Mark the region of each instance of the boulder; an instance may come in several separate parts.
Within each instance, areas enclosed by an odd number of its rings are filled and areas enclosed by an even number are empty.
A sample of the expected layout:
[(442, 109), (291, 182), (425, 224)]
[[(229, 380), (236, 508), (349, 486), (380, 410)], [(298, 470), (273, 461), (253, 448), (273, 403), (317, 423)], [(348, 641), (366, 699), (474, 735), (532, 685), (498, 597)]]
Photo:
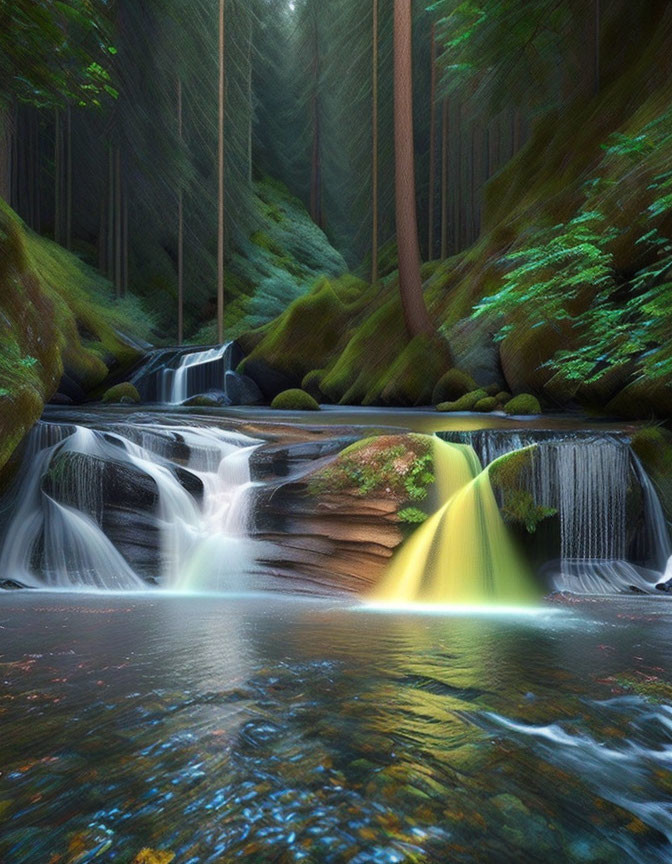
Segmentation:
[(432, 398), (432, 402), (436, 405), (457, 400), (469, 393), (478, 389), (476, 381), (468, 374), (458, 369), (451, 369), (441, 377), (434, 388)]
[(249, 358), (244, 361), (242, 369), (246, 377), (250, 378), (258, 387), (266, 401), (270, 401), (280, 393), (297, 386), (301, 382), (274, 368), (263, 359), (259, 358)]
[(466, 394), (456, 401), (450, 402), (445, 402), (437, 405), (437, 411), (442, 412), (467, 412), (472, 411), (477, 403), (488, 398), (487, 394), (485, 390), (479, 389)]
[(495, 397), (488, 397), (478, 401), (474, 406), (473, 411), (480, 413), (487, 413), (495, 411), (498, 408), (499, 404)]
[(534, 396), (530, 394), (520, 394), (512, 399), (504, 405), (504, 410), (506, 414), (517, 416), (538, 415), (542, 413), (542, 409), (538, 399)]
[(103, 396), (102, 401), (109, 404), (126, 404), (131, 403), (135, 404), (140, 403), (141, 399), (140, 395), (136, 387), (131, 382), (123, 382), (108, 389)]
[(290, 389), (279, 394), (272, 402), (271, 407), (277, 410), (302, 411), (320, 411), (320, 406), (312, 396), (306, 392), (300, 389)]
[(232, 371), (227, 371), (225, 378), (225, 391), (231, 405), (253, 405), (258, 404), (264, 401), (264, 397), (260, 389), (253, 379), (245, 375)]

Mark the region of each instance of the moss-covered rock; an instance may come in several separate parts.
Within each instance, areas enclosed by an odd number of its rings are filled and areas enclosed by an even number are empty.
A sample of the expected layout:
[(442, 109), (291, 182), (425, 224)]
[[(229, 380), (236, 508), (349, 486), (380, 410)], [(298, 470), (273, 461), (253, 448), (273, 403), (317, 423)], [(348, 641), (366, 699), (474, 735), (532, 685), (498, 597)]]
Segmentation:
[(133, 403), (138, 404), (141, 400), (138, 390), (131, 382), (123, 382), (107, 390), (103, 396), (102, 401), (106, 403), (114, 404)]
[(480, 413), (489, 413), (495, 411), (499, 406), (497, 399), (489, 396), (489, 397), (479, 400), (474, 406), (473, 411)]
[(654, 418), (667, 419), (672, 418), (672, 381), (651, 381), (642, 377), (627, 385), (614, 399), (607, 404), (606, 411), (611, 415), (628, 419), (647, 419)]
[(534, 396), (530, 394), (520, 394), (512, 399), (504, 405), (504, 409), (505, 413), (516, 416), (537, 415), (542, 413), (542, 409), (539, 400)]
[(320, 407), (316, 400), (308, 393), (300, 389), (290, 389), (279, 394), (275, 397), (271, 405), (272, 408), (278, 410), (301, 411), (319, 411)]
[(657, 488), (668, 522), (672, 523), (672, 432), (662, 427), (648, 427), (636, 433), (631, 440), (631, 446), (638, 457)]
[(512, 400), (512, 394), (506, 391), (502, 391), (497, 393), (495, 397), (499, 405), (504, 406)]
[(469, 374), (458, 369), (451, 369), (440, 378), (433, 390), (432, 399), (433, 404), (437, 405), (446, 402), (452, 402), (457, 400), (469, 393), (479, 389), (474, 379)]
[(324, 369), (318, 369), (310, 372), (304, 377), (301, 383), (301, 388), (310, 394), (318, 402), (324, 401), (325, 395), (322, 390), (320, 384), (326, 372)]
[(463, 396), (458, 400), (451, 402), (445, 402), (436, 406), (438, 412), (467, 412), (473, 410), (477, 403), (485, 399), (489, 398), (484, 390), (478, 389)]
[(0, 202), (0, 469), (42, 412), (44, 405), (57, 393), (65, 370), (73, 391), (80, 400), (85, 391), (100, 384), (112, 367), (121, 370), (138, 360), (141, 354), (119, 333), (126, 333), (137, 339), (147, 338), (153, 319), (130, 297), (115, 304), (110, 284), (73, 255), (54, 243), (30, 232), (6, 204)]

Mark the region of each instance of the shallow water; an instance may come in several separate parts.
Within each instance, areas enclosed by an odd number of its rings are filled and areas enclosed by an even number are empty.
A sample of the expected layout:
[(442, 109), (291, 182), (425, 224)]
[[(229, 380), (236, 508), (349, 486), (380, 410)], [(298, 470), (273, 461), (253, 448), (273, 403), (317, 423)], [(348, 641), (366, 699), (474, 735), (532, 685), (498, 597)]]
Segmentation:
[(672, 862), (672, 650), (669, 639), (672, 605), (666, 599), (551, 605), (537, 615), (416, 615), (363, 611), (335, 603), (272, 597), (22, 594), (0, 596), (0, 720), (0, 861), (15, 864), (104, 861), (130, 863), (143, 848), (171, 851), (177, 864), (231, 861), (324, 862)]

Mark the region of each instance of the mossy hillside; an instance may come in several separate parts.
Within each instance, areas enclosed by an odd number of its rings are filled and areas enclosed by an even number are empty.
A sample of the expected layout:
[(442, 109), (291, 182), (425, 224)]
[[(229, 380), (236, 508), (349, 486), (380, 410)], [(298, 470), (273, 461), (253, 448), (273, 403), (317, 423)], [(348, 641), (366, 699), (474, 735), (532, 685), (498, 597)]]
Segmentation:
[[(323, 276), (337, 278), (346, 272), (347, 266), (342, 256), (332, 247), (324, 233), (312, 222), (302, 202), (292, 196), (282, 184), (267, 178), (255, 184), (255, 205), (258, 227), (249, 237), (236, 237), (225, 276), (226, 291), (225, 322), (227, 338), (236, 338), (249, 330), (262, 326), (283, 313), (290, 304), (310, 291), (316, 280)], [(199, 318), (211, 319), (216, 315), (211, 290), (211, 282), (196, 290), (190, 300), (188, 325), (198, 328)], [(210, 320), (200, 326), (192, 341), (196, 344), (213, 344), (216, 340), (216, 321)], [(165, 325), (169, 331), (173, 321)]]
[(4, 202), (0, 202), (0, 391), (0, 468), (5, 463), (18, 443), (41, 414), (44, 404), (56, 392), (64, 370), (85, 389), (95, 387), (106, 377), (110, 368), (122, 368), (136, 360), (140, 354), (123, 339), (122, 332), (142, 340), (152, 324), (151, 319), (132, 299), (115, 304), (108, 283), (74, 256), (52, 242), (31, 233)]
[(317, 496), (342, 492), (359, 497), (380, 497), (396, 501), (400, 521), (415, 524), (424, 521), (426, 514), (420, 507), (426, 500), (435, 480), (433, 469), (433, 440), (431, 436), (410, 434), (402, 436), (379, 436), (362, 440), (344, 450), (334, 461), (311, 476), (309, 483), (309, 493)]
[[(484, 230), (478, 243), (458, 256), (424, 267), (425, 295), (430, 312), (453, 356), (440, 373), (454, 365), (472, 375), (481, 388), (498, 381), (500, 392), (529, 393), (551, 407), (574, 403), (601, 411), (629, 384), (632, 388), (610, 405), (611, 413), (622, 416), (672, 416), (669, 367), (672, 362), (672, 324), (661, 300), (670, 289), (659, 284), (668, 272), (660, 239), (670, 235), (669, 165), (672, 160), (672, 97), (664, 26), (650, 31), (641, 27), (641, 40), (628, 46), (608, 44), (609, 34), (605, 33), (605, 53), (614, 61), (598, 96), (584, 94), (566, 110), (541, 117), (523, 151), (488, 184)], [(336, 402), (380, 401), (394, 366), (408, 342), (394, 297), (397, 275), (389, 273), (361, 309), (351, 309), (340, 321), (349, 338), (309, 361), (310, 368), (327, 368), (323, 382)], [(300, 342), (313, 322), (294, 320), (294, 336)], [(420, 359), (432, 359), (430, 348)], [(384, 325), (388, 339), (378, 336)], [(270, 329), (285, 325), (277, 320)], [(262, 356), (269, 342), (259, 348)]]

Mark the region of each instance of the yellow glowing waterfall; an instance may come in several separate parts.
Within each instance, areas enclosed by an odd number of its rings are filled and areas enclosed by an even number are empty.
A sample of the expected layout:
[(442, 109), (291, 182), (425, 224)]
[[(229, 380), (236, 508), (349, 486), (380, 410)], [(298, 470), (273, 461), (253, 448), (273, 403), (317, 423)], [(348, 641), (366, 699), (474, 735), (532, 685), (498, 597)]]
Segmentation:
[(521, 561), (510, 539), (491, 486), (488, 470), (483, 471), (476, 453), (471, 447), (448, 444), (435, 437), (434, 450), (434, 471), (440, 500), (445, 502), (404, 544), (393, 560), (383, 580), (375, 592), (374, 601), (388, 604), (467, 604), (532, 602), (538, 595), (525, 566)]

